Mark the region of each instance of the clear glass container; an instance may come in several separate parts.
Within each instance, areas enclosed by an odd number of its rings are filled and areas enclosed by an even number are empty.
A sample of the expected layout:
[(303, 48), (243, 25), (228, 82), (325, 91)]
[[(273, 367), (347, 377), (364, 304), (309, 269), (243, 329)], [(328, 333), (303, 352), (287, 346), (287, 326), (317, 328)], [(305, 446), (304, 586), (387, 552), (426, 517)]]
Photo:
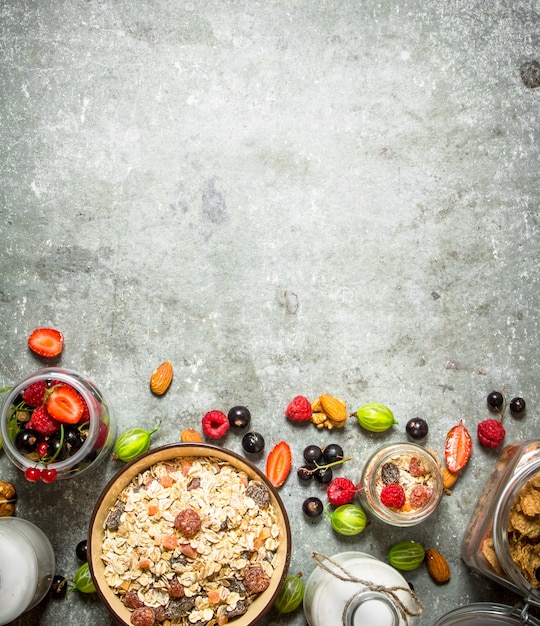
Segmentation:
[(452, 610), (437, 621), (434, 626), (477, 626), (480, 624), (483, 626), (521, 626), (525, 625), (534, 626), (540, 626), (540, 621), (526, 613), (522, 607), (512, 607), (505, 605), (493, 603), (474, 603), (469, 605)]
[(0, 626), (8, 624), (25, 612), (37, 605), (45, 596), (50, 588), (55, 571), (55, 557), (53, 549), (47, 536), (34, 524), (21, 518), (9, 517), (1, 517), (0, 522)]
[[(306, 581), (303, 603), (305, 617), (310, 626), (334, 626), (338, 623), (348, 626), (413, 626), (416, 622), (415, 617), (421, 614), (422, 608), (405, 579), (396, 569), (368, 554), (360, 552), (345, 552), (328, 557), (321, 554), (317, 566)], [(410, 614), (407, 621), (403, 617), (402, 611), (395, 601), (396, 596)], [(390, 593), (385, 593), (382, 588), (393, 590), (394, 596)]]
[[(74, 371), (53, 367), (38, 370), (14, 386), (5, 396), (0, 415), (0, 437), (5, 453), (12, 463), (27, 475), (28, 469), (32, 475), (32, 481), (40, 478), (46, 482), (58, 479), (63, 479), (75, 476), (91, 467), (96, 466), (107, 457), (114, 443), (115, 433), (115, 426), (110, 407), (95, 384)], [(62, 428), (50, 435), (39, 433), (36, 444), (44, 447), (32, 449), (34, 443), (24, 442), (30, 446), (22, 449), (17, 438), (22, 430), (27, 429), (35, 408), (27, 405), (22, 395), (31, 384), (44, 382), (49, 390), (56, 385), (66, 384), (73, 388), (83, 401), (86, 410), (78, 424), (62, 424)], [(60, 449), (58, 455), (54, 456), (55, 447)]]
[[(443, 493), (443, 479), (440, 461), (429, 451), (416, 443), (398, 443), (381, 447), (367, 460), (361, 473), (360, 484), (360, 498), (366, 510), (379, 519), (391, 525), (405, 527), (415, 525), (427, 519), (437, 508)], [(381, 491), (390, 483), (402, 485), (405, 496), (405, 504), (399, 508), (384, 505), (381, 499)]]
[[(531, 571), (535, 561), (530, 559), (527, 545), (529, 532), (536, 543), (540, 534), (536, 515), (532, 515), (528, 524), (524, 508), (517, 512), (515, 507), (519, 502), (521, 508), (521, 497), (534, 479), (540, 486), (540, 440), (530, 440), (523, 442), (516, 442), (504, 448), (495, 465), (480, 496), (465, 532), (462, 544), (462, 554), (464, 562), (474, 571), (489, 578), (524, 598), (527, 603), (540, 607), (540, 579), (537, 579), (536, 571)], [(540, 489), (531, 489), (531, 495), (527, 502), (531, 514), (536, 510), (540, 511)]]

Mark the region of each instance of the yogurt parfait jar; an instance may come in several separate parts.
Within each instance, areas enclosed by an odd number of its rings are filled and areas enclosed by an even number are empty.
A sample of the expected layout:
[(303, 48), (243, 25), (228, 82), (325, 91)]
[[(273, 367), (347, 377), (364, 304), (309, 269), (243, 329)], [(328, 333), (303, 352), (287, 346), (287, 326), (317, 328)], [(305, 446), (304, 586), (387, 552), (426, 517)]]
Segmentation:
[(14, 386), (5, 396), (0, 415), (0, 439), (6, 454), (10, 461), (23, 472), (28, 481), (36, 482), (40, 480), (47, 483), (75, 476), (88, 469), (96, 466), (108, 456), (114, 442), (115, 428), (109, 405), (96, 385), (86, 378), (73, 371), (56, 367), (50, 367), (38, 370)]
[(35, 606), (43, 599), (49, 590), (52, 582), (55, 570), (55, 558), (53, 549), (47, 536), (34, 524), (21, 518), (9, 517), (1, 517), (0, 522), (0, 626), (4, 626)]
[(465, 532), (462, 544), (462, 556), (465, 563), (475, 572), (487, 577), (524, 598), (525, 605), (540, 607), (540, 526), (538, 522), (540, 515), (540, 439), (514, 443), (504, 448), (493, 469), (480, 496)]
[(304, 613), (309, 626), (335, 626), (340, 623), (344, 626), (413, 626), (422, 612), (421, 602), (403, 577), (396, 569), (366, 553), (350, 551), (337, 554), (330, 557), (316, 552), (312, 555), (317, 566), (310, 575), (306, 583), (303, 602)]
[(404, 527), (413, 526), (425, 520), (437, 509), (443, 493), (443, 477), (440, 463), (436, 456), (420, 445), (413, 443), (397, 443), (381, 447), (367, 460), (361, 473), (360, 484), (360, 498), (367, 511), (377, 518), (390, 525)]

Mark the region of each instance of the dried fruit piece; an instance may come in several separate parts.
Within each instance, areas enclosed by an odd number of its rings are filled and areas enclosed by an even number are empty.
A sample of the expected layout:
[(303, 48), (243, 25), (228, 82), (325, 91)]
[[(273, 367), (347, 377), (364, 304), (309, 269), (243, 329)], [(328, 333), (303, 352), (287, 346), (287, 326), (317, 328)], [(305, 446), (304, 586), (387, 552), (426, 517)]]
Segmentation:
[(459, 472), (467, 463), (470, 457), (472, 448), (472, 440), (467, 429), (463, 424), (463, 420), (460, 420), (459, 424), (451, 428), (447, 435), (444, 454), (447, 467), (451, 472)]
[(290, 472), (292, 464), (292, 455), (290, 446), (285, 441), (281, 441), (272, 449), (268, 455), (266, 463), (266, 475), (274, 487), (279, 487), (284, 483)]
[(334, 422), (343, 422), (347, 419), (348, 415), (345, 402), (328, 394), (322, 394), (319, 398), (324, 413)]
[(169, 387), (173, 378), (173, 366), (168, 360), (159, 365), (154, 371), (150, 379), (150, 388), (152, 392), (157, 395), (163, 395)]
[(291, 420), (297, 422), (302, 422), (310, 420), (312, 413), (312, 408), (309, 401), (306, 397), (298, 395), (290, 402), (285, 411), (285, 415)]
[(442, 584), (448, 582), (450, 579), (451, 575), (449, 566), (446, 560), (440, 552), (433, 548), (426, 549), (425, 561), (427, 569), (432, 579), (438, 584)]
[(501, 421), (491, 418), (489, 418), (480, 422), (477, 427), (477, 432), (478, 438), (482, 446), (489, 448), (496, 448), (501, 445), (505, 437), (506, 433)]
[(185, 443), (190, 442), (203, 442), (202, 436), (197, 430), (190, 428), (186, 428), (181, 432), (180, 436), (180, 440)]
[(34, 353), (47, 358), (52, 358), (57, 356), (61, 353), (63, 346), (64, 338), (61, 332), (52, 328), (38, 328), (32, 332), (28, 340), (28, 346)]

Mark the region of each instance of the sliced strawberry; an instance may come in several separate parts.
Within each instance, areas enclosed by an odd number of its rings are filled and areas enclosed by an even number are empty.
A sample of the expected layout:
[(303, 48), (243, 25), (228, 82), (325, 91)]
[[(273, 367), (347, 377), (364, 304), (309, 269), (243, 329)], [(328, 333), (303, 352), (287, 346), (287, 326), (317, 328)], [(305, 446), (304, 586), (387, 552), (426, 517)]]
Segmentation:
[(28, 340), (28, 346), (32, 351), (41, 356), (48, 358), (57, 357), (61, 352), (63, 347), (64, 337), (60, 331), (50, 328), (38, 328), (32, 332)]
[(461, 419), (459, 424), (455, 426), (448, 432), (445, 445), (445, 459), (448, 470), (454, 473), (460, 471), (467, 463), (470, 457), (472, 449), (472, 440), (467, 429), (463, 424)]
[(79, 422), (84, 412), (84, 403), (82, 399), (75, 389), (68, 385), (64, 384), (56, 387), (46, 401), (46, 408), (50, 415), (62, 423), (75, 424)]
[(274, 487), (280, 487), (285, 481), (290, 472), (292, 463), (292, 455), (290, 446), (285, 441), (281, 441), (271, 450), (267, 458), (266, 467), (266, 475)]

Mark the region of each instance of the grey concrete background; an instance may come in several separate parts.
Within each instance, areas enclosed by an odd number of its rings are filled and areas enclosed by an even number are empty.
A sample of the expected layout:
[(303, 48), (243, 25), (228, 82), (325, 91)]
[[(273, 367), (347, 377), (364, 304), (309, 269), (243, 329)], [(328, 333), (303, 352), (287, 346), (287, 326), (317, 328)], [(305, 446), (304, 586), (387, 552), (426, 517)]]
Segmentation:
[[(506, 420), (507, 441), (538, 435), (538, 296), (539, 124), (540, 89), (526, 88), (519, 74), (520, 64), (540, 57), (538, 0), (404, 1), (248, 1), (4, 0), (0, 1), (1, 181), (0, 387), (12, 384), (43, 365), (25, 347), (34, 327), (53, 325), (67, 338), (60, 364), (91, 376), (114, 407), (119, 430), (164, 421), (152, 445), (175, 442), (184, 426), (198, 427), (205, 411), (246, 403), (252, 411), (254, 428), (265, 435), (268, 449), (282, 437), (292, 443), (296, 468), (305, 444), (338, 441), (353, 458), (340, 474), (355, 477), (369, 452), (383, 442), (404, 440), (406, 420), (418, 414), (430, 422), (429, 446), (442, 454), (446, 432), (462, 418), (471, 431), (488, 415), (484, 398), (494, 387), (526, 398), (529, 408), (524, 420)], [(321, 490), (301, 486), (293, 473), (281, 490), (293, 528), (292, 572), (311, 573), (310, 550), (361, 550), (383, 558), (392, 542), (409, 537), (440, 549), (452, 565), (451, 583), (437, 588), (422, 567), (409, 576), (427, 609), (419, 624), (426, 626), (452, 608), (477, 600), (500, 599), (502, 590), (470, 574), (460, 560), (460, 537), (497, 455), (475, 444), (472, 458), (455, 489), (428, 524), (407, 530), (387, 528), (374, 521), (360, 537), (349, 539), (334, 535), (326, 519), (311, 525), (302, 518), (301, 501)], [(72, 576), (79, 564), (75, 554), (102, 486), (118, 467), (112, 460), (91, 475), (46, 487), (27, 484), (0, 453), (0, 479), (15, 481), (19, 491), (18, 515), (39, 524), (52, 539), (61, 573)], [(351, 419), (341, 433), (291, 426), (282, 412), (293, 395), (313, 397), (326, 392), (345, 399), (352, 411), (368, 400), (391, 406), (400, 424), (383, 436), (367, 435)], [(15, 622), (18, 626), (115, 623), (98, 599), (73, 593), (66, 601), (50, 601)], [(148, 378), (164, 359), (175, 365), (174, 385), (161, 400), (149, 394)], [(301, 611), (280, 621), (295, 626), (306, 624)], [(222, 445), (240, 452), (240, 438), (230, 434)]]

